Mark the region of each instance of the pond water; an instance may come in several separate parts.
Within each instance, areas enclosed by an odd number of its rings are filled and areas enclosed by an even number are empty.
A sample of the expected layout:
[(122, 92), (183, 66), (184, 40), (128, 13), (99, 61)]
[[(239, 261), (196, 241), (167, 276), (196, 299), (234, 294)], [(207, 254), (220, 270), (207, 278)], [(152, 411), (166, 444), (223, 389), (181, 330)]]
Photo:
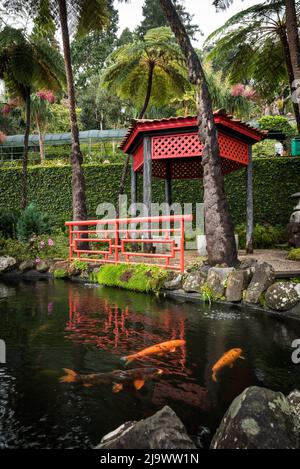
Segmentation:
[[(137, 420), (149, 416), (166, 404), (172, 407), (185, 424), (189, 434), (197, 444), (207, 445), (225, 412), (234, 398), (250, 385), (264, 386), (287, 393), (295, 388), (300, 388), (300, 365), (294, 365), (291, 360), (293, 339), (300, 338), (300, 323), (283, 321), (236, 308), (186, 303), (158, 299), (152, 296), (93, 286), (77, 285), (61, 281), (51, 282), (21, 282), (0, 284), (0, 339), (5, 340), (7, 347), (7, 365), (0, 365), (0, 448), (89, 448), (98, 443), (103, 436), (128, 420)], [(185, 339), (187, 345), (167, 355), (148, 358), (133, 363), (127, 368), (154, 366), (165, 370), (163, 375), (147, 382), (140, 391), (128, 388), (115, 395), (110, 384), (86, 388), (77, 383), (60, 383), (59, 378), (64, 374), (63, 367), (82, 372), (107, 372), (124, 368), (120, 358), (154, 344), (175, 338)], [(212, 379), (211, 368), (224, 352), (235, 347), (242, 348), (246, 360), (238, 360), (233, 368), (227, 368), (221, 371), (216, 384)]]

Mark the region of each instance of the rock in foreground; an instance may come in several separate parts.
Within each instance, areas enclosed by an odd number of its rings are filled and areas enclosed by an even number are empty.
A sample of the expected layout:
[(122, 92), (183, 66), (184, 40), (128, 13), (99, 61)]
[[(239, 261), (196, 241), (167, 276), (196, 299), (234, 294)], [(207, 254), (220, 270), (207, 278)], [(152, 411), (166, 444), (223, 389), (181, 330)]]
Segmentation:
[(170, 407), (166, 406), (149, 418), (136, 422), (127, 422), (117, 429), (104, 437), (99, 445), (94, 449), (196, 449), (194, 444), (187, 434), (184, 425)]
[(298, 448), (298, 436), (295, 426), (295, 421), (290, 404), (283, 394), (263, 388), (255, 387), (250, 387), (234, 400), (224, 417), (212, 441), (211, 446), (212, 449), (294, 449)]
[(276, 311), (287, 311), (294, 307), (298, 303), (299, 299), (298, 293), (294, 287), (294, 284), (290, 282), (277, 282), (269, 287), (265, 295), (266, 305), (270, 308)]
[(16, 267), (17, 261), (13, 257), (7, 256), (1, 256), (0, 259), (0, 273), (4, 273), (7, 272), (15, 267)]

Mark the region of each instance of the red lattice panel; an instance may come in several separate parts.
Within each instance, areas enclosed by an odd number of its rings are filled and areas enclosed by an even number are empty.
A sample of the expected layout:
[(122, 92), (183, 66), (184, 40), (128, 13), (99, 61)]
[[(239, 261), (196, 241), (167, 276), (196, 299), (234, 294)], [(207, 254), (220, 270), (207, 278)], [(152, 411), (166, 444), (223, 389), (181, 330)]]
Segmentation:
[(171, 170), (172, 179), (188, 179), (203, 178), (203, 169), (201, 163), (201, 158), (195, 158), (190, 160), (180, 160), (172, 161)]
[(152, 158), (155, 159), (176, 158), (180, 158), (200, 156), (202, 153), (202, 149), (203, 145), (199, 142), (198, 133), (189, 133), (187, 134), (167, 135), (152, 138)]
[(134, 171), (136, 172), (142, 167), (143, 163), (144, 156), (143, 151), (143, 144), (141, 144), (137, 149), (134, 154), (133, 159), (133, 163)]
[(220, 153), (222, 158), (226, 158), (240, 163), (243, 165), (248, 165), (248, 144), (232, 137), (223, 134), (219, 131), (218, 137), (220, 149)]

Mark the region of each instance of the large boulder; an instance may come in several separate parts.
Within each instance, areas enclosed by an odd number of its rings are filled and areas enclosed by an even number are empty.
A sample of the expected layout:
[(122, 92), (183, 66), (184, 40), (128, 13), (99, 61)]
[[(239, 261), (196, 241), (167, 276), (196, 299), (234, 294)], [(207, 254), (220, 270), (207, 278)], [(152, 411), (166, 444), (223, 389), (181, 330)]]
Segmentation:
[(199, 293), (201, 288), (205, 283), (207, 279), (207, 274), (203, 271), (194, 271), (192, 272), (187, 274), (184, 279), (183, 284), (183, 289), (187, 292), (195, 292)]
[(34, 260), (25, 260), (19, 265), (19, 269), (21, 273), (24, 273), (31, 270), (35, 270), (36, 268), (36, 261)]
[(234, 400), (224, 417), (212, 441), (211, 446), (212, 449), (294, 449), (298, 448), (298, 438), (290, 405), (288, 401), (282, 393), (272, 391), (265, 388), (252, 387), (248, 388)]
[(94, 449), (185, 449), (196, 449), (195, 445), (189, 437), (183, 424), (171, 408), (166, 406), (149, 418), (136, 422), (127, 422), (117, 429), (104, 437), (99, 445)]
[(178, 274), (173, 277), (173, 278), (169, 280), (164, 283), (164, 288), (167, 290), (178, 290), (182, 288), (182, 275), (180, 274)]
[(228, 276), (231, 273), (236, 269), (232, 268), (225, 267), (223, 268), (213, 267), (209, 269), (209, 270), (207, 278), (207, 284), (210, 290), (215, 298), (220, 298), (224, 297), (225, 293), (226, 284)]
[(275, 279), (275, 272), (273, 268), (270, 264), (263, 262), (257, 264), (253, 276), (246, 292), (244, 298), (246, 302), (254, 304), (258, 304), (260, 300), (261, 295), (265, 292), (270, 285), (272, 285)]
[(294, 287), (293, 283), (289, 282), (278, 282), (270, 286), (266, 292), (265, 297), (266, 305), (271, 309), (278, 311), (287, 311), (294, 307), (300, 300), (297, 292)]
[(299, 390), (295, 390), (287, 396), (287, 400), (289, 404), (296, 434), (298, 437), (298, 448), (300, 448), (300, 392)]
[(237, 270), (229, 273), (227, 280), (226, 293), (226, 300), (230, 302), (240, 302), (243, 297), (243, 291), (248, 284), (248, 280), (249, 276), (246, 270)]
[(40, 260), (36, 265), (36, 270), (40, 273), (45, 273), (49, 271), (50, 266), (48, 262), (44, 260)]
[(10, 256), (1, 256), (0, 259), (0, 274), (3, 273), (4, 273), (13, 269), (16, 267), (17, 263), (16, 259)]

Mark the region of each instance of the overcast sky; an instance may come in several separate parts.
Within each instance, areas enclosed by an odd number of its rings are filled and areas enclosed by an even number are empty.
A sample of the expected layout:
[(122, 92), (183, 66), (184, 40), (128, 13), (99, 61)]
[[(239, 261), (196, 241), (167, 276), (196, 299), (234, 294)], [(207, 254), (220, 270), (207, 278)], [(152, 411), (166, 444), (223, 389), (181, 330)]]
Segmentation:
[[(200, 47), (207, 36), (212, 32), (219, 27), (230, 17), (236, 13), (253, 5), (259, 3), (259, 0), (235, 0), (228, 10), (219, 12), (217, 13), (215, 8), (212, 5), (213, 0), (185, 0), (185, 4), (188, 12), (194, 15), (194, 23), (198, 24), (204, 35), (203, 37), (199, 37), (195, 44)], [(130, 3), (122, 4), (115, 0), (115, 6), (119, 11), (119, 17), (120, 31), (128, 27), (132, 30), (142, 21), (142, 7), (145, 0), (130, 0)]]

